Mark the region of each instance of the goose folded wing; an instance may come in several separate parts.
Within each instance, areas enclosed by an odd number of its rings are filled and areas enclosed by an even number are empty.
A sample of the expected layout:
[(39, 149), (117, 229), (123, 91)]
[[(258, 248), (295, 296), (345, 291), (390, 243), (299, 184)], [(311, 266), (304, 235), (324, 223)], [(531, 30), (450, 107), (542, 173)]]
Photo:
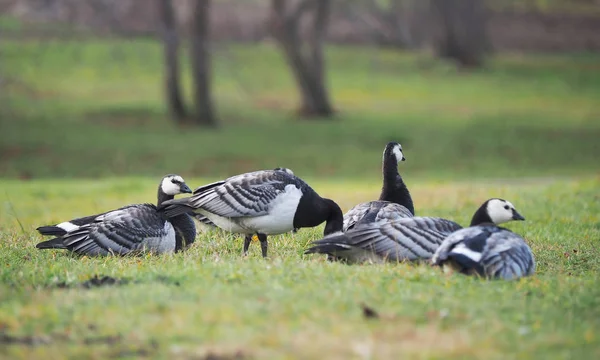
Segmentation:
[(209, 219), (206, 216), (199, 214), (191, 212), (189, 215), (195, 218), (196, 218), (196, 220), (204, 224), (209, 226), (216, 227), (216, 225)]
[(159, 239), (168, 235), (169, 231), (168, 223), (157, 213), (154, 205), (148, 204), (131, 206), (106, 213), (96, 218), (93, 223), (87, 224), (74, 231), (67, 233), (64, 237), (64, 245), (75, 253), (89, 255), (126, 254), (132, 251), (139, 250), (143, 247), (143, 241), (150, 239)]
[[(355, 248), (370, 252), (387, 259), (397, 261), (430, 258), (444, 238), (461, 227), (457, 224), (446, 219), (422, 217), (418, 218), (406, 218), (389, 222), (384, 221), (365, 225), (348, 231), (343, 236), (327, 237), (314, 243), (311, 252), (317, 252), (318, 247), (333, 249), (337, 248), (341, 250)], [(334, 239), (340, 243), (331, 244)]]
[(440, 245), (432, 258), (432, 262), (434, 265), (438, 265), (447, 260), (450, 254), (459, 244), (463, 244), (467, 239), (481, 239), (479, 240), (472, 240), (471, 244), (474, 245), (487, 238), (488, 233), (483, 231), (483, 227), (468, 227), (470, 228), (461, 229), (447, 236)]
[(399, 204), (389, 202), (385, 202), (383, 206), (380, 207), (376, 214), (375, 221), (394, 221), (399, 220), (404, 218), (413, 217), (412, 213), (405, 207)]
[(344, 214), (343, 225), (343, 231), (345, 232), (350, 229), (354, 227), (356, 223), (363, 219), (370, 209), (372, 203), (368, 202), (366, 203), (362, 203), (355, 206), (348, 211)]
[(535, 270), (535, 263), (533, 254), (530, 248), (520, 236), (506, 229), (502, 229), (502, 231), (498, 231), (491, 234), (487, 240), (485, 246), (482, 251), (481, 265), (485, 270), (485, 275), (491, 277), (496, 278), (513, 279), (533, 274)]
[(231, 218), (260, 216), (268, 214), (274, 200), (286, 190), (286, 186), (292, 184), (291, 182), (283, 181), (280, 176), (261, 176), (259, 180), (258, 178), (241, 175), (239, 177), (235, 177), (221, 185), (213, 187), (201, 193), (195, 194), (190, 198), (189, 203), (193, 208), (200, 208), (217, 215)]
[(444, 238), (461, 227), (457, 224), (448, 220), (437, 218), (421, 217), (417, 218), (406, 218), (389, 222), (375, 223), (369, 226), (364, 226), (347, 233), (351, 244), (366, 250), (370, 250), (382, 257), (397, 261), (408, 260), (414, 260), (430, 258)]

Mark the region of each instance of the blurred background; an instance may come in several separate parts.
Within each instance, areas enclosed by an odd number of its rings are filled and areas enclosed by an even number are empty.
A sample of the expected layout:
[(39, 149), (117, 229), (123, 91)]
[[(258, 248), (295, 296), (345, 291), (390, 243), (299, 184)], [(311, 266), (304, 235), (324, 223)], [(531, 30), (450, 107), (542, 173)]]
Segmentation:
[(381, 152), (389, 140), (402, 142), (407, 160), (399, 171), (416, 178), (450, 179), (570, 176), (598, 174), (600, 149), (600, 1), (596, 0), (53, 0), (0, 0), (0, 177), (18, 179), (132, 176), (161, 176), (168, 173), (202, 177), (220, 177), (264, 168), (289, 167), (302, 177), (361, 178), (380, 177)]

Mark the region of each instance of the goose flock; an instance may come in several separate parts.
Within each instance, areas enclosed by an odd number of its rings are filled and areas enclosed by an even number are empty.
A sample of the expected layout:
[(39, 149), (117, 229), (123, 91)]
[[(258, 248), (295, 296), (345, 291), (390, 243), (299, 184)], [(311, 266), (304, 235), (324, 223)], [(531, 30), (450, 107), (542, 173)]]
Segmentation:
[[(469, 227), (464, 228), (456, 222), (438, 217), (416, 216), (412, 197), (398, 169), (398, 163), (406, 161), (401, 144), (390, 141), (383, 150), (383, 186), (379, 199), (357, 205), (344, 214), (336, 201), (322, 197), (312, 188), (289, 169), (281, 167), (241, 174), (198, 187), (192, 192), (181, 176), (172, 174), (163, 177), (159, 185), (156, 205), (147, 203), (130, 205), (110, 211), (37, 228), (40, 234), (54, 237), (35, 246), (39, 249), (60, 249), (87, 256), (128, 255), (142, 252), (167, 253), (182, 251), (194, 243), (196, 232), (194, 219), (206, 225), (220, 228), (229, 232), (244, 235), (243, 255), (247, 254), (252, 239), (255, 235), (260, 242), (263, 258), (268, 256), (268, 235), (276, 235), (325, 224), (322, 238), (311, 243), (305, 254), (326, 254), (328, 260), (350, 264), (368, 262), (421, 262), (452, 269), (462, 274), (479, 276), (484, 278), (510, 280), (532, 275), (535, 271), (534, 255), (522, 236), (498, 225), (511, 221), (524, 221), (523, 217), (509, 201), (497, 198), (488, 199), (475, 211)], [(177, 194), (191, 194), (190, 196), (174, 199)]]

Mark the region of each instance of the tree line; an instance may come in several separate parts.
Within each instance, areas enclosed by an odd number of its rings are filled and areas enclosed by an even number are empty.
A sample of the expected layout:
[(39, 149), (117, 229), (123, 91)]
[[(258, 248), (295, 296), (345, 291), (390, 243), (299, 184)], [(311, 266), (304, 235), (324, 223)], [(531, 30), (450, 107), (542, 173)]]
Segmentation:
[[(333, 0), (270, 0), (270, 13), (268, 19), (268, 27), (273, 38), (282, 52), (297, 85), (300, 101), (298, 113), (304, 117), (330, 118), (334, 112), (326, 82), (326, 66), (324, 54), (324, 46)], [(209, 25), (211, 0), (194, 0), (191, 11), (191, 19), (188, 40), (194, 90), (193, 97), (194, 108), (191, 112), (186, 109), (181, 88), (179, 58), (180, 36), (172, 0), (156, 0), (161, 18), (161, 35), (164, 47), (165, 98), (171, 117), (179, 124), (190, 124), (207, 127), (217, 127), (218, 123), (212, 99), (211, 60), (209, 48), (210, 40)], [(473, 68), (482, 66), (485, 56), (490, 50), (486, 29), (486, 10), (484, 0), (430, 0), (428, 5), (437, 25), (431, 42), (438, 56), (452, 61), (464, 68)], [(395, 19), (393, 15), (398, 13), (402, 0), (391, 0), (383, 3), (376, 0), (367, 0), (368, 5), (378, 7), (383, 19)]]

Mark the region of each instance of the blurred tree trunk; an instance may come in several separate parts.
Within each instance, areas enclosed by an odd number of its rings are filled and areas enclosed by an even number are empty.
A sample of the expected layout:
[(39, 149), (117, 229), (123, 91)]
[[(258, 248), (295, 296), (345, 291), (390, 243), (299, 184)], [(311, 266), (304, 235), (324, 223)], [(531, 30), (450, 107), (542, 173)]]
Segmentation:
[(177, 122), (182, 124), (185, 120), (186, 112), (181, 93), (179, 77), (180, 73), (179, 68), (178, 50), (179, 42), (176, 20), (171, 0), (158, 0), (162, 26), (162, 37), (164, 44), (165, 76), (165, 92), (168, 106), (171, 116)]
[(192, 70), (194, 85), (194, 100), (196, 109), (196, 113), (194, 117), (196, 124), (203, 126), (218, 126), (213, 111), (211, 88), (211, 70), (209, 52), (209, 18), (210, 0), (195, 0), (192, 11), (192, 16), (190, 36), (191, 45), (190, 49)]
[(431, 0), (432, 7), (439, 17), (441, 30), (436, 40), (435, 47), (439, 56), (455, 60), (460, 66), (468, 68), (479, 67), (483, 64), (485, 55), (490, 49), (486, 28), (487, 17), (484, 0)]
[[(272, 34), (276, 38), (293, 73), (300, 91), (301, 99), (300, 114), (304, 116), (331, 116), (333, 112), (325, 82), (325, 66), (323, 52), (323, 45), (329, 20), (331, 4), (330, 0), (306, 0), (296, 1), (293, 11), (287, 11), (286, 5), (295, 4), (287, 0), (272, 0), (272, 14), (271, 25)], [(303, 16), (312, 9), (312, 20), (308, 25), (309, 33), (304, 44), (300, 34), (300, 23)]]

